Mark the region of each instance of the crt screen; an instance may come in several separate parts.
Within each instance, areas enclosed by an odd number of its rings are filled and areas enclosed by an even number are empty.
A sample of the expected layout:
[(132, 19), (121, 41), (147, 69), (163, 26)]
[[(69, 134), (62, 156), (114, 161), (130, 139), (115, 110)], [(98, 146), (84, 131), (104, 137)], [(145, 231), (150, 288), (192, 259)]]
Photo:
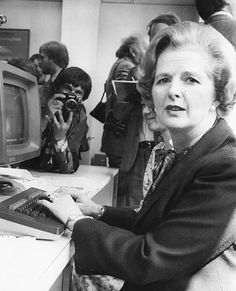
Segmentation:
[(8, 84), (4, 84), (4, 96), (5, 100), (6, 118), (6, 129), (7, 145), (24, 144), (27, 140), (28, 133), (26, 128), (27, 124), (26, 119), (27, 114), (26, 97), (26, 93), (24, 89), (16, 86)]

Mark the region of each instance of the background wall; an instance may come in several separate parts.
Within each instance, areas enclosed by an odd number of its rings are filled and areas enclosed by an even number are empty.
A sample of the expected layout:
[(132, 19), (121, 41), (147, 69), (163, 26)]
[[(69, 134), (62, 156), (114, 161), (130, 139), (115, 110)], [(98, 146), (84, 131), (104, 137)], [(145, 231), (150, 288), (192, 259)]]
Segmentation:
[[(103, 90), (103, 85), (106, 79), (112, 64), (115, 60), (115, 53), (120, 44), (122, 38), (126, 37), (134, 32), (139, 32), (146, 33), (146, 26), (149, 21), (161, 13), (174, 12), (183, 20), (190, 20), (197, 21), (198, 17), (194, 5), (194, 0), (118, 0), (125, 3), (116, 3), (116, 0), (105, 1), (95, 0), (46, 0), (42, 1), (34, 0), (0, 0), (0, 14), (6, 15), (8, 20), (2, 28), (17, 28), (30, 29), (30, 55), (37, 52), (41, 44), (50, 40), (56, 40), (64, 42), (69, 50), (70, 58), (70, 66), (79, 66), (88, 72), (91, 76), (93, 84), (93, 88), (90, 97), (85, 103), (88, 114), (101, 97)], [(89, 136), (93, 137), (90, 143), (90, 152), (82, 154), (82, 164), (89, 164), (91, 159), (95, 153), (99, 152), (102, 132), (102, 125), (88, 115), (90, 129)]]
[(30, 29), (30, 39), (29, 54), (31, 55), (38, 52), (40, 45), (49, 40), (55, 40), (59, 41), (61, 38), (61, 25), (62, 3), (58, 2), (44, 1), (28, 1), (10, 0), (4, 1), (0, 0), (0, 14), (3, 14), (7, 16), (7, 23), (2, 26), (2, 28), (26, 29)]

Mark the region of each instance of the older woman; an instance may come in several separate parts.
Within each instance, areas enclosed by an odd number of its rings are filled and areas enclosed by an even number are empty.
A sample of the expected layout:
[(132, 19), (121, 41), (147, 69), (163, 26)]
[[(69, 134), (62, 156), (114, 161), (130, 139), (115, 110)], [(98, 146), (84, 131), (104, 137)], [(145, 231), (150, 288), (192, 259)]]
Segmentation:
[(140, 83), (144, 95), (149, 98), (151, 92), (156, 109), (157, 116), (161, 123), (169, 129), (175, 151), (160, 152), (161, 158), (157, 167), (156, 179), (146, 196), (142, 207), (138, 213), (132, 210), (107, 207), (101, 207), (89, 201), (79, 200), (80, 211), (69, 195), (57, 199), (52, 203), (46, 201), (42, 203), (51, 209), (67, 226), (71, 230), (75, 246), (75, 264), (78, 273), (96, 273), (112, 275), (125, 280), (122, 290), (152, 290), (195, 291), (236, 290), (236, 175), (236, 139), (228, 125), (222, 117), (234, 102), (236, 88), (235, 79), (236, 57), (234, 49), (224, 37), (211, 27), (187, 22), (166, 29), (154, 38), (145, 56), (144, 76)]

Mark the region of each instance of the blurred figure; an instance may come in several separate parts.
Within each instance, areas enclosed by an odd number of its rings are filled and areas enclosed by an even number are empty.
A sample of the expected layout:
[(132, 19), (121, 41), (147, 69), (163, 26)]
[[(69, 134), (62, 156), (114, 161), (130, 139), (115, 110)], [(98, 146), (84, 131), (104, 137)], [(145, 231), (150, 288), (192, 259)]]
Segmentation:
[(47, 75), (43, 74), (42, 71), (41, 65), (42, 63), (42, 59), (40, 55), (40, 54), (36, 53), (38, 54), (33, 54), (29, 59), (30, 62), (35, 65), (36, 68), (38, 72), (38, 83), (39, 85), (43, 85), (46, 84)]
[[(174, 147), (173, 146), (170, 134), (168, 130), (165, 126), (161, 124), (159, 120), (157, 119), (156, 112), (153, 102), (148, 101), (144, 99), (142, 99), (143, 110), (142, 111), (144, 119), (146, 122), (149, 129), (150, 130), (154, 133), (155, 141), (155, 145), (152, 149), (152, 151), (149, 157), (149, 159), (146, 165), (145, 171), (143, 177), (143, 190), (142, 194), (144, 198), (148, 192), (151, 185), (153, 181), (153, 173), (155, 168), (157, 156), (158, 154), (157, 149), (160, 148), (167, 150), (171, 149)], [(143, 199), (140, 200), (140, 206), (135, 211), (139, 210), (142, 205), (143, 201)]]
[[(108, 78), (106, 82), (106, 94), (107, 98), (106, 115), (106, 119), (113, 119), (114, 121), (112, 125), (115, 125), (109, 127), (107, 123), (105, 123), (103, 132), (102, 141), (101, 151), (106, 153), (108, 157), (110, 167), (115, 167), (119, 168), (124, 149), (124, 138), (125, 140), (124, 132), (120, 133), (116, 131), (115, 121), (122, 123), (123, 122), (125, 126), (128, 121), (130, 113), (133, 107), (133, 104), (128, 104), (118, 103), (113, 88), (112, 84), (112, 80), (118, 80), (137, 79), (137, 76), (133, 75), (130, 75), (130, 70), (136, 66), (139, 66), (141, 62), (145, 52), (147, 45), (147, 43), (143, 37), (143, 36), (137, 34), (125, 38), (116, 53), (117, 60), (112, 66)], [(134, 73), (136, 74), (136, 70)]]
[(129, 94), (127, 100), (124, 102), (119, 101), (113, 90), (112, 84), (112, 80), (122, 80), (131, 81), (138, 80), (141, 75), (140, 66), (148, 43), (144, 36), (140, 34), (136, 34), (124, 39), (122, 44), (116, 53), (117, 61), (113, 64), (106, 83), (107, 104), (106, 113), (106, 120), (103, 133), (101, 150), (107, 154), (110, 167), (119, 168), (117, 205), (130, 206), (137, 207), (141, 198), (139, 194), (142, 188), (143, 175), (148, 158), (151, 151), (151, 142), (142, 145), (148, 145), (141, 149), (139, 146), (140, 139), (139, 132), (142, 127), (142, 110), (140, 94), (137, 90)]
[[(233, 17), (229, 11), (229, 4), (224, 0), (195, 0), (196, 6), (198, 12), (200, 17), (205, 21), (205, 24), (209, 24), (217, 30), (227, 39), (229, 40), (236, 50), (236, 21)], [(225, 118), (233, 130), (236, 135), (236, 107), (234, 107), (230, 114)]]
[(41, 57), (41, 65), (42, 73), (45, 74), (49, 74), (50, 76), (49, 84), (54, 90), (54, 82), (61, 71), (67, 67), (69, 62), (69, 55), (67, 49), (65, 45), (59, 42), (55, 41), (50, 41), (45, 43), (39, 48), (39, 52)]
[(205, 24), (209, 24), (212, 26), (221, 33), (226, 38), (230, 41), (235, 48), (236, 48), (236, 21), (233, 17), (229, 11), (228, 6), (230, 5), (224, 0), (195, 0), (196, 7), (199, 15), (205, 22)]
[(57, 91), (54, 84), (56, 79), (59, 75), (68, 65), (69, 61), (69, 57), (67, 49), (65, 45), (59, 42), (55, 41), (50, 41), (43, 44), (39, 49), (41, 60), (41, 68), (42, 74), (50, 75), (50, 77), (46, 84), (40, 86), (39, 91), (40, 89), (40, 94), (42, 114), (42, 118), (44, 118), (44, 113), (47, 107), (48, 102), (50, 98), (52, 98), (53, 94)]
[(150, 21), (147, 26), (149, 38), (150, 40), (151, 41), (154, 36), (162, 30), (162, 29), (174, 24), (181, 22), (180, 18), (175, 14), (173, 13), (169, 13), (165, 14), (161, 14), (155, 18)]
[(36, 68), (29, 60), (22, 58), (13, 58), (9, 60), (8, 63), (9, 64), (16, 67), (33, 75), (38, 79), (38, 72)]

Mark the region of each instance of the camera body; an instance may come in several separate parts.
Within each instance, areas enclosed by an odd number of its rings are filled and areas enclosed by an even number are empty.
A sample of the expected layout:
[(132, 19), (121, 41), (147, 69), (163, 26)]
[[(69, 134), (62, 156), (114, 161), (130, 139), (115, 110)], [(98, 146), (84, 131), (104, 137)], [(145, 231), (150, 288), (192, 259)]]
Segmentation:
[[(82, 98), (77, 96), (76, 94), (70, 93), (64, 93), (62, 94), (66, 96), (64, 98), (60, 97), (58, 97), (54, 100), (58, 100), (62, 102), (63, 103), (62, 114), (65, 121), (68, 119), (70, 111), (71, 112), (75, 112), (80, 110), (80, 107), (82, 103)], [(58, 120), (58, 117), (57, 118)]]
[(70, 93), (63, 93), (65, 96), (65, 98), (61, 98), (61, 97), (56, 98), (56, 100), (58, 100), (62, 102), (65, 110), (69, 112), (74, 112), (78, 110), (82, 102), (82, 98), (78, 97), (76, 94)]

